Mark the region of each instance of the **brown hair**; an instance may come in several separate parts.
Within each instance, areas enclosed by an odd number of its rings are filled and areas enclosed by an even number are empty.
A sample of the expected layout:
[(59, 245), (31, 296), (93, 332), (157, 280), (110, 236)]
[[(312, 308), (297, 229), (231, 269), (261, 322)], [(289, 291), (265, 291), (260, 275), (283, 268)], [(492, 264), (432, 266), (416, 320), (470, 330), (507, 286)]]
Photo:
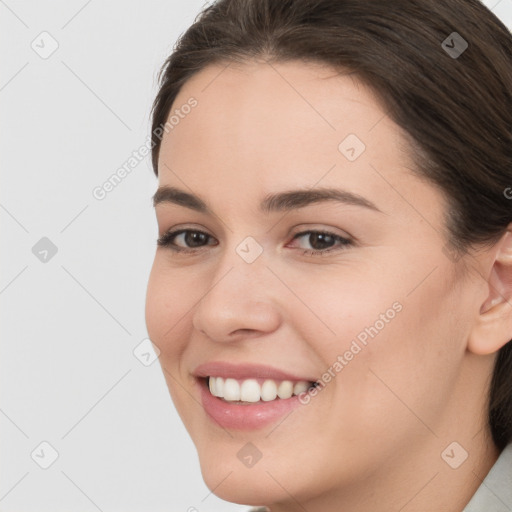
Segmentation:
[[(503, 235), (512, 219), (512, 202), (508, 193), (512, 184), (512, 35), (505, 25), (478, 0), (220, 0), (202, 10), (190, 27), (180, 38), (161, 69), (159, 77), (160, 88), (153, 105), (152, 118), (152, 160), (154, 171), (158, 176), (158, 159), (162, 130), (178, 92), (190, 77), (210, 64), (261, 58), (276, 61), (296, 60), (321, 62), (340, 70), (348, 70), (369, 87), (388, 109), (387, 115), (409, 135), (417, 169), (410, 169), (438, 186), (448, 200), (449, 208), (446, 220), (449, 254), (462, 255), (472, 243), (494, 244)], [(489, 392), (489, 422), (494, 442), (501, 449), (512, 440), (512, 340), (498, 352)]]

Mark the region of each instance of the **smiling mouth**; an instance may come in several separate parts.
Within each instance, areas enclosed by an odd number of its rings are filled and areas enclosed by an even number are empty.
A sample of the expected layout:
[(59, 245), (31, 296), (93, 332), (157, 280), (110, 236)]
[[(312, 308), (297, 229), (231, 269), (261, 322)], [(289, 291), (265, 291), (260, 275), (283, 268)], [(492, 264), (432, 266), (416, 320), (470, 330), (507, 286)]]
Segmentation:
[(240, 405), (249, 405), (264, 402), (270, 402), (278, 400), (285, 400), (305, 392), (312, 388), (317, 387), (318, 383), (304, 380), (296, 381), (254, 378), (242, 379), (226, 378), (213, 376), (203, 377), (210, 394), (226, 402), (233, 403)]

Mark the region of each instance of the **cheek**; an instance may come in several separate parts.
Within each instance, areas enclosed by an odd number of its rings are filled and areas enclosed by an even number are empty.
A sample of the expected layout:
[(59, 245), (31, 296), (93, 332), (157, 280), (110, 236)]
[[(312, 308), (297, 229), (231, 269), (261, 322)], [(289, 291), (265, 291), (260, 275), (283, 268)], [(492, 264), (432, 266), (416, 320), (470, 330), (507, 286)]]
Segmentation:
[(183, 384), (178, 384), (183, 378), (180, 366), (182, 361), (182, 356), (187, 346), (190, 335), (189, 329), (190, 321), (186, 315), (194, 301), (186, 301), (185, 292), (191, 289), (180, 282), (179, 272), (169, 269), (161, 257), (157, 254), (150, 274), (147, 287), (145, 313), (147, 331), (151, 340), (160, 350), (159, 360), (169, 393), (179, 415), (190, 435), (194, 438), (190, 430), (193, 416), (199, 414), (198, 405), (194, 400), (190, 400), (189, 394), (183, 391)]
[(168, 269), (157, 253), (149, 278), (146, 296), (145, 315), (146, 325), (150, 339), (158, 346), (164, 359), (171, 352), (175, 353), (181, 350), (180, 340), (184, 340), (184, 336), (179, 334), (185, 325), (186, 319), (185, 315), (190, 307), (184, 297), (188, 288), (180, 283), (179, 274)]
[(314, 350), (323, 354), (325, 364), (334, 362), (338, 356), (352, 349), (352, 353), (346, 355), (349, 359), (370, 346), (372, 340), (381, 339), (389, 327), (403, 312), (403, 295), (395, 282), (384, 282), (382, 273), (377, 269), (372, 269), (367, 265), (355, 265), (348, 262), (331, 269), (326, 267), (298, 273), (292, 281), (295, 295), (301, 300), (291, 299), (290, 304), (293, 324), (300, 324), (300, 337), (311, 344)]
[[(348, 434), (356, 443), (360, 436), (360, 429), (375, 435), (375, 439), (388, 440), (381, 446), (392, 446), (418, 435), (430, 435), (426, 425), (434, 430), (443, 415), (448, 403), (446, 399), (454, 387), (464, 353), (463, 334), (459, 324), (452, 319), (457, 316), (457, 297), (446, 288), (446, 281), (438, 276), (412, 291), (402, 292), (396, 287), (381, 292), (378, 299), (359, 300), (364, 290), (350, 302), (346, 302), (350, 316), (348, 336), (341, 339), (347, 355), (353, 359), (342, 369), (336, 391), (345, 408), (354, 412)], [(359, 342), (362, 333), (366, 343)], [(354, 341), (360, 348), (354, 349)]]
[(460, 324), (453, 320), (458, 316), (455, 308), (463, 309), (451, 285), (447, 270), (439, 265), (439, 272), (424, 280), (431, 268), (410, 268), (409, 273), (400, 272), (397, 264), (395, 272), (367, 269), (361, 271), (345, 268), (328, 276), (317, 272), (306, 279), (296, 280), (294, 291), (311, 307), (309, 312), (297, 300), (295, 322), (304, 338), (320, 356), (326, 370), (321, 379), (331, 391), (333, 411), (342, 403), (343, 409), (352, 411), (358, 418), (352, 425), (375, 430), (389, 420), (389, 410), (396, 411), (396, 418), (404, 419), (403, 426), (416, 420), (403, 404), (408, 403), (417, 411), (423, 411), (427, 418), (435, 418), (443, 406), (442, 398), (450, 389), (454, 382), (464, 353), (463, 334)]

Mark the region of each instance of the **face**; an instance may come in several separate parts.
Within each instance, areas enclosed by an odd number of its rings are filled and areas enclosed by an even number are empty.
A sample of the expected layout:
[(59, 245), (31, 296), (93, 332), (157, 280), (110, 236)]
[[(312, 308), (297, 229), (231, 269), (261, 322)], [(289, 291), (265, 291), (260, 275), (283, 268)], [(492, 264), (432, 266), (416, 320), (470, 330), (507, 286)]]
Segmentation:
[[(405, 467), (410, 453), (428, 445), (437, 461), (460, 405), (450, 400), (462, 387), (468, 312), (475, 309), (471, 280), (461, 280), (445, 250), (444, 214), (446, 207), (441, 191), (413, 174), (404, 133), (390, 120), (372, 92), (350, 76), (339, 74), (321, 64), (248, 62), (210, 66), (193, 77), (183, 87), (173, 105), (170, 127), (163, 138), (159, 159), (159, 188), (156, 211), (160, 239), (147, 289), (146, 321), (150, 338), (161, 351), (159, 360), (174, 404), (197, 448), (205, 483), (221, 498), (250, 505), (293, 502), (308, 503), (316, 497), (364, 486), (372, 477), (385, 481), (391, 467)], [(209, 393), (207, 376), (232, 380), (212, 392), (226, 394), (227, 400)], [(243, 390), (243, 404), (235, 402), (238, 387)], [(300, 391), (316, 380), (318, 386), (308, 393)], [(326, 199), (318, 193), (334, 190)], [(183, 193), (171, 195), (171, 187)]]

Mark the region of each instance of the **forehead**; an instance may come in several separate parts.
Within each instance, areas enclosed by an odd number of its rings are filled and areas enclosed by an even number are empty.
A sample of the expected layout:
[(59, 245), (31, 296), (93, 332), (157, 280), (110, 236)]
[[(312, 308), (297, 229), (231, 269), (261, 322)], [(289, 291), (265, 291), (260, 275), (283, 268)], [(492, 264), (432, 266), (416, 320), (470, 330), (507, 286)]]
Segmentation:
[[(213, 121), (218, 129), (213, 131), (223, 138), (228, 137), (235, 142), (241, 138), (246, 141), (249, 134), (285, 141), (288, 134), (298, 136), (307, 133), (314, 144), (327, 137), (335, 140), (346, 131), (357, 133), (360, 138), (365, 138), (378, 122), (385, 121), (385, 112), (372, 91), (361, 83), (352, 72), (336, 71), (326, 65), (310, 62), (280, 62), (250, 61), (245, 63), (218, 63), (207, 67), (195, 75), (185, 83), (175, 101), (173, 108), (178, 108), (191, 97), (197, 98), (199, 104), (194, 117), (196, 127), (210, 128)], [(390, 123), (392, 132), (399, 128)]]
[[(375, 197), (388, 195), (391, 201), (397, 201), (396, 192), (380, 177), (383, 170), (391, 181), (413, 179), (409, 169), (413, 164), (407, 152), (408, 146), (402, 130), (386, 115), (386, 111), (372, 91), (347, 71), (339, 72), (319, 63), (250, 61), (242, 64), (225, 62), (208, 66), (186, 82), (176, 98), (169, 116), (179, 121), (164, 136), (160, 150), (159, 179), (161, 184), (182, 185), (182, 181), (199, 193), (253, 192), (260, 196), (267, 192), (288, 188), (292, 185), (308, 188), (318, 183), (323, 186), (344, 186), (357, 193)], [(192, 98), (198, 103), (193, 109), (183, 108)]]

